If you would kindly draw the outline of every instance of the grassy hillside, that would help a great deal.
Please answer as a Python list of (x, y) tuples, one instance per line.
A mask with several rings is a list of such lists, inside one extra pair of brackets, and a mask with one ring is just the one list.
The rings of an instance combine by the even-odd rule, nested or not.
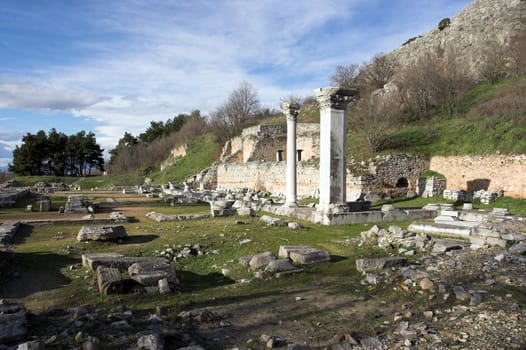
[(158, 170), (150, 175), (153, 180), (157, 183), (165, 183), (169, 181), (181, 182), (193, 175), (208, 167), (217, 159), (220, 152), (220, 146), (216, 143), (213, 135), (209, 134), (206, 134), (189, 142), (188, 147), (187, 154), (176, 161), (174, 164), (163, 171)]
[(464, 155), (471, 154), (476, 155), (498, 153), (510, 154), (515, 153), (526, 154), (526, 100), (523, 95), (526, 90), (526, 78), (505, 80), (496, 84), (482, 83), (478, 85), (468, 93), (459, 101), (456, 114), (451, 117), (439, 107), (427, 118), (422, 118), (416, 122), (391, 131), (382, 149), (382, 153), (401, 153), (406, 152), (425, 155)]

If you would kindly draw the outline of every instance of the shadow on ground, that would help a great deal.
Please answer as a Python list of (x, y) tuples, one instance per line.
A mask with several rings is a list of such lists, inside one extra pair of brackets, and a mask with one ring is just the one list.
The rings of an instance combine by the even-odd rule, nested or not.
[(16, 253), (14, 268), (18, 277), (5, 281), (0, 287), (0, 298), (12, 298), (17, 299), (24, 298), (35, 293), (62, 287), (69, 284), (70, 280), (62, 274), (60, 270), (67, 266), (78, 263), (78, 259), (61, 255), (50, 253)]

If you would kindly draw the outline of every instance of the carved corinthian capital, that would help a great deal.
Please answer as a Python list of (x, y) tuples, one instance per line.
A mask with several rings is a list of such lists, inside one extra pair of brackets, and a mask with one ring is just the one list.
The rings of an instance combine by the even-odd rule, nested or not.
[(285, 101), (287, 102), (281, 102), (281, 107), (287, 119), (288, 120), (296, 122), (298, 116), (300, 107), (298, 103)]
[(346, 108), (347, 104), (353, 100), (357, 94), (357, 89), (329, 88), (320, 88), (315, 91), (317, 100), (320, 106), (320, 109), (324, 109), (329, 108), (334, 109), (338, 109), (342, 110)]

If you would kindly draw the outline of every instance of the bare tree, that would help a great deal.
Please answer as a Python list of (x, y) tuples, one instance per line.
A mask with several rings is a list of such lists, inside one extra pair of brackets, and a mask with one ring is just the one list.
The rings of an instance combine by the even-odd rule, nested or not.
[(373, 58), (360, 72), (358, 79), (360, 87), (364, 90), (374, 90), (379, 89), (392, 80), (399, 67), (399, 64), (393, 56), (389, 56), (383, 53), (377, 53)]
[(239, 86), (231, 92), (226, 102), (225, 102), (214, 111), (211, 114), (211, 123), (216, 131), (216, 133), (220, 140), (225, 140), (239, 133), (246, 122), (257, 115), (260, 109), (260, 104), (257, 92), (248, 82), (242, 82)]
[(374, 156), (385, 142), (389, 130), (397, 123), (400, 112), (400, 101), (397, 93), (384, 93), (380, 89), (370, 94), (362, 97), (357, 103), (354, 111), (351, 115), (351, 123), (354, 131), (365, 143), (368, 156)]
[(360, 66), (357, 64), (349, 64), (351, 65), (341, 66), (341, 65), (336, 67), (336, 71), (330, 78), (331, 84), (338, 87), (347, 88), (355, 87), (357, 84), (357, 79), (360, 72)]
[(435, 82), (439, 80), (440, 73), (436, 55), (428, 54), (419, 59), (414, 66), (407, 66), (400, 75), (398, 85), (400, 89), (402, 99), (408, 109), (414, 113), (421, 113), (427, 115), (434, 103), (434, 97), (436, 94), (436, 86)]
[(480, 77), (485, 80), (491, 83), (494, 83), (501, 79), (505, 77), (507, 73), (507, 69), (508, 57), (509, 55), (503, 45), (500, 44), (495, 41), (488, 41), (485, 46), (481, 57), (482, 61), (480, 72)]
[(398, 79), (401, 93), (403, 100), (411, 111), (428, 115), (431, 108), (440, 105), (444, 105), (451, 117), (455, 112), (459, 99), (472, 84), (472, 80), (466, 70), (466, 67), (459, 61), (459, 57), (453, 47), (449, 47), (446, 51), (446, 55), (441, 55), (434, 53), (430, 53), (419, 59), (415, 65), (406, 67)]

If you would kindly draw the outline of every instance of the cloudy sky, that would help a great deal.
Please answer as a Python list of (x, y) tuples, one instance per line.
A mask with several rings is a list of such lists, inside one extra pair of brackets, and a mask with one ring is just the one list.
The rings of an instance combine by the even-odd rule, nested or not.
[(0, 169), (11, 161), (12, 150), (25, 133), (54, 128), (69, 135), (82, 130), (95, 132), (98, 143), (108, 151), (127, 130), (136, 136), (148, 127), (151, 120), (164, 121), (178, 114), (200, 109), (204, 114), (215, 109), (243, 81), (250, 82), (258, 92), (263, 106), (278, 108), (280, 98), (290, 95), (309, 96), (317, 87), (329, 86), (329, 78), (337, 66), (365, 62), (376, 53), (389, 51), (399, 46), (409, 38), (430, 31), (442, 18), (454, 16), (468, 4), (468, 0), (140, 0), (1, 0), (0, 5)]

